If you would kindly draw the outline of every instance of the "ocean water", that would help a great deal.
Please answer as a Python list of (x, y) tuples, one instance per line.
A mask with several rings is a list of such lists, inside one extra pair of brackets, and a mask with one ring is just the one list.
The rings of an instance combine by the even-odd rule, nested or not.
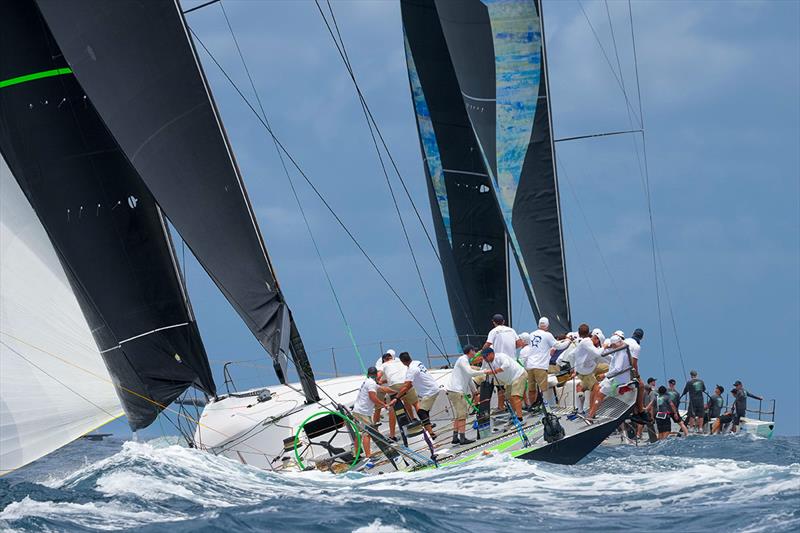
[(357, 532), (428, 531), (590, 530), (767, 531), (771, 532), (800, 531), (800, 438), (761, 439), (745, 435), (677, 438), (647, 446), (600, 447), (578, 465), (570, 467), (521, 461), (502, 456), (483, 458), (466, 465), (412, 474), (393, 474), (371, 477), (355, 474), (337, 476), (321, 473), (277, 475), (162, 441), (139, 443), (112, 439), (101, 442), (79, 441), (24, 469), (0, 479), (0, 531), (85, 531), (134, 529), (138, 531), (353, 531)]

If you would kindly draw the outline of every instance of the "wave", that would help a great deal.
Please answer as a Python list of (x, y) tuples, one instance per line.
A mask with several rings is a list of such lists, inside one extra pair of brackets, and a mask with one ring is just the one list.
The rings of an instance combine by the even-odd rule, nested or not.
[(533, 528), (572, 530), (591, 524), (602, 530), (619, 528), (635, 522), (638, 527), (663, 528), (665, 518), (670, 528), (790, 531), (800, 529), (800, 439), (753, 440), (748, 437), (689, 437), (637, 448), (629, 446), (601, 448), (575, 467), (520, 461), (503, 455), (486, 457), (464, 465), (410, 474), (397, 473), (371, 477), (351, 473), (341, 477), (319, 472), (278, 475), (177, 445), (127, 442), (107, 457), (80, 465), (69, 473), (48, 476), (37, 483), (0, 480), (0, 520), (0, 528), (35, 531), (140, 529), (180, 531), (206, 527), (291, 531), (313, 529), (325, 531), (407, 531)]

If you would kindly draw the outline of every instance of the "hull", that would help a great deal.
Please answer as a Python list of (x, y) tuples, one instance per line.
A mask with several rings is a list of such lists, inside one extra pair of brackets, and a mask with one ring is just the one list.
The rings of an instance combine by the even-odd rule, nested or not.
[[(325, 411), (335, 411), (337, 403), (351, 408), (364, 377), (350, 376), (319, 381), (318, 385), (336, 402), (326, 397), (319, 403), (306, 404), (299, 387), (282, 385), (225, 396), (208, 404), (201, 415), (195, 434), (195, 445), (200, 449), (263, 469), (277, 471), (299, 471), (302, 467), (327, 469), (332, 455), (339, 453), (343, 458), (339, 471), (354, 469), (368, 473), (380, 473), (398, 470), (414, 470), (430, 467), (431, 448), (422, 434), (409, 437), (398, 458), (388, 459), (373, 441), (371, 463), (367, 464), (362, 457), (354, 457), (354, 439), (348, 425), (334, 417), (327, 416)], [(432, 442), (438, 466), (454, 465), (496, 453), (505, 453), (517, 458), (572, 465), (583, 458), (608, 437), (629, 414), (635, 399), (635, 390), (618, 397), (607, 398), (598, 411), (595, 422), (591, 424), (581, 417), (574, 415), (575, 381), (570, 381), (556, 388), (559, 403), (550, 409), (558, 416), (565, 433), (564, 438), (554, 443), (545, 442), (541, 415), (524, 417), (520, 429), (507, 425), (507, 416), (492, 417), (490, 429), (471, 445), (451, 445), (452, 427), (451, 407), (445, 393), (441, 392), (430, 412), (437, 438)], [(316, 419), (327, 419), (339, 428), (329, 431), (316, 429), (309, 431)], [(450, 370), (431, 370), (430, 374), (442, 385), (447, 381)], [(389, 433), (387, 416), (384, 412), (378, 429), (384, 436)], [(467, 436), (474, 440), (477, 432), (469, 427), (473, 420), (467, 419)], [(398, 427), (397, 436), (402, 436)]]

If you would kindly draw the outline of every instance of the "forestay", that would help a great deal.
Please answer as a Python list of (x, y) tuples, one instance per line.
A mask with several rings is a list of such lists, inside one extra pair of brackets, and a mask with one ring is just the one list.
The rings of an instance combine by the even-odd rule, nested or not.
[(4, 159), (0, 157), (0, 298), (0, 475), (8, 473), (49, 453), (97, 427), (121, 416), (122, 410), (110, 377), (77, 301), (50, 241), (34, 212), (16, 182)]

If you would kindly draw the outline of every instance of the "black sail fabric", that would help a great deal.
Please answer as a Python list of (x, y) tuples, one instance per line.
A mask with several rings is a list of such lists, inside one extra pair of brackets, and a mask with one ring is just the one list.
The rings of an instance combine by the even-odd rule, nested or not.
[(492, 178), (495, 194), (535, 317), (548, 316), (553, 333), (561, 333), (570, 329), (571, 324), (559, 208), (558, 186), (555, 171), (540, 4), (532, 0), (435, 0), (442, 28), (461, 92), (474, 132)]
[(0, 149), (54, 245), (106, 364), (133, 431), (148, 426), (161, 410), (192, 384), (214, 396), (215, 387), (204, 348), (187, 300), (164, 221), (155, 201), (107, 129), (66, 64), (32, 0), (0, 3)]
[[(176, 1), (98, 0), (36, 0), (41, 11), (74, 73), (117, 141), (183, 239), (258, 340), (277, 361), (284, 352), (290, 351), (298, 369), (305, 395), (310, 402), (319, 398), (300, 337), (285, 334), (294, 327), (275, 277), (243, 183), (179, 7)], [(293, 337), (297, 342), (281, 343)]]
[(402, 0), (401, 5), (409, 78), (437, 239), (453, 319), (461, 344), (482, 344), (490, 326), (490, 317), (496, 313), (508, 313), (508, 296), (505, 272), (507, 251), (503, 221), (492, 193), (490, 179), (474, 135), (446, 45), (433, 0)]

